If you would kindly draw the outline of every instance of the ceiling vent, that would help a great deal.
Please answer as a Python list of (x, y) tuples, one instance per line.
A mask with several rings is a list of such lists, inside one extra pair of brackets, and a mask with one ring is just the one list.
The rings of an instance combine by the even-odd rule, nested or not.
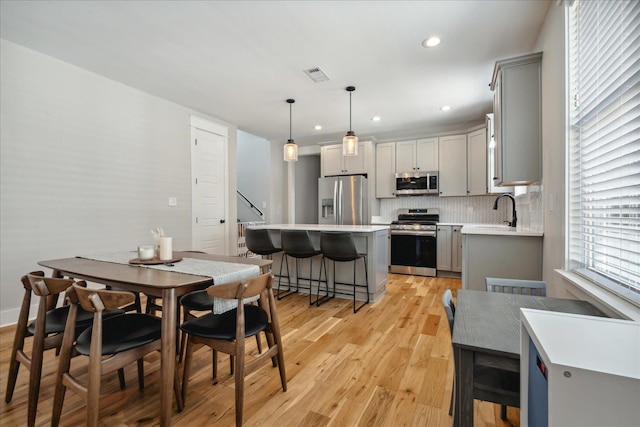
[(320, 82), (330, 80), (330, 77), (319, 67), (314, 67), (309, 69), (303, 70), (313, 81), (317, 83)]

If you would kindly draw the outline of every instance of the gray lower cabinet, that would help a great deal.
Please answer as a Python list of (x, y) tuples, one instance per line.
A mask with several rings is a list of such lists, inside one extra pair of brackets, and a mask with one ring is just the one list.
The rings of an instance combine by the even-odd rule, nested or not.
[(452, 227), (448, 225), (437, 225), (437, 265), (436, 269), (440, 271), (451, 271), (452, 264), (451, 249), (451, 241)]
[(461, 225), (438, 225), (437, 232), (437, 271), (459, 272), (458, 273), (462, 271), (462, 242)]
[(463, 259), (462, 250), (462, 226), (456, 225), (452, 226), (451, 245), (452, 262), (451, 263), (451, 271), (458, 272), (462, 272), (462, 257)]
[(473, 234), (463, 234), (463, 250), (462, 285), (463, 289), (486, 290), (485, 278), (489, 277), (542, 280), (542, 244), (543, 238), (539, 236), (516, 236)]

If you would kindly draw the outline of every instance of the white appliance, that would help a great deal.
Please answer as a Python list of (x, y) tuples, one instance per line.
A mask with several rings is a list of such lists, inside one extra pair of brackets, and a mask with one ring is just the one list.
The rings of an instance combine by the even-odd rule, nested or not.
[(624, 320), (521, 308), (521, 355), (520, 362), (521, 382), (520, 389), (521, 427), (603, 427), (627, 427), (640, 425), (640, 323)]
[(368, 191), (367, 180), (364, 176), (358, 175), (353, 175), (349, 176), (342, 176), (319, 178), (318, 190), (319, 202), (319, 224), (352, 225), (362, 225), (369, 224), (368, 207)]

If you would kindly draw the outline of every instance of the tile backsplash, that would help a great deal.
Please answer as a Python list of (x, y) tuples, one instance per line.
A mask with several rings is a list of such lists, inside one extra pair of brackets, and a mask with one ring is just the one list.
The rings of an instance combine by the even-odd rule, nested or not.
[[(449, 223), (479, 223), (500, 224), (511, 219), (511, 203), (507, 200), (501, 200), (497, 210), (493, 210), (493, 205), (497, 195), (489, 195), (487, 196), (450, 197), (425, 196), (401, 197), (393, 199), (380, 199), (380, 216), (389, 221), (397, 219), (397, 209), (418, 208), (440, 208), (440, 222)], [(541, 198), (541, 189), (537, 186), (528, 186), (524, 194), (516, 196), (516, 207), (518, 218), (518, 225), (539, 231), (543, 231)]]

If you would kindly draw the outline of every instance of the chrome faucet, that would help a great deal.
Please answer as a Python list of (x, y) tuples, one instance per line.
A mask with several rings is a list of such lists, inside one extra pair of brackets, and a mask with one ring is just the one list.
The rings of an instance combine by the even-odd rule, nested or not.
[(500, 195), (496, 198), (496, 199), (494, 203), (493, 210), (497, 210), (498, 206), (498, 202), (501, 198), (506, 197), (510, 198), (512, 202), (512, 220), (511, 222), (507, 221), (504, 221), (508, 223), (510, 227), (516, 227), (517, 220), (516, 209), (516, 205), (514, 197), (510, 194), (509, 193), (505, 193)]

